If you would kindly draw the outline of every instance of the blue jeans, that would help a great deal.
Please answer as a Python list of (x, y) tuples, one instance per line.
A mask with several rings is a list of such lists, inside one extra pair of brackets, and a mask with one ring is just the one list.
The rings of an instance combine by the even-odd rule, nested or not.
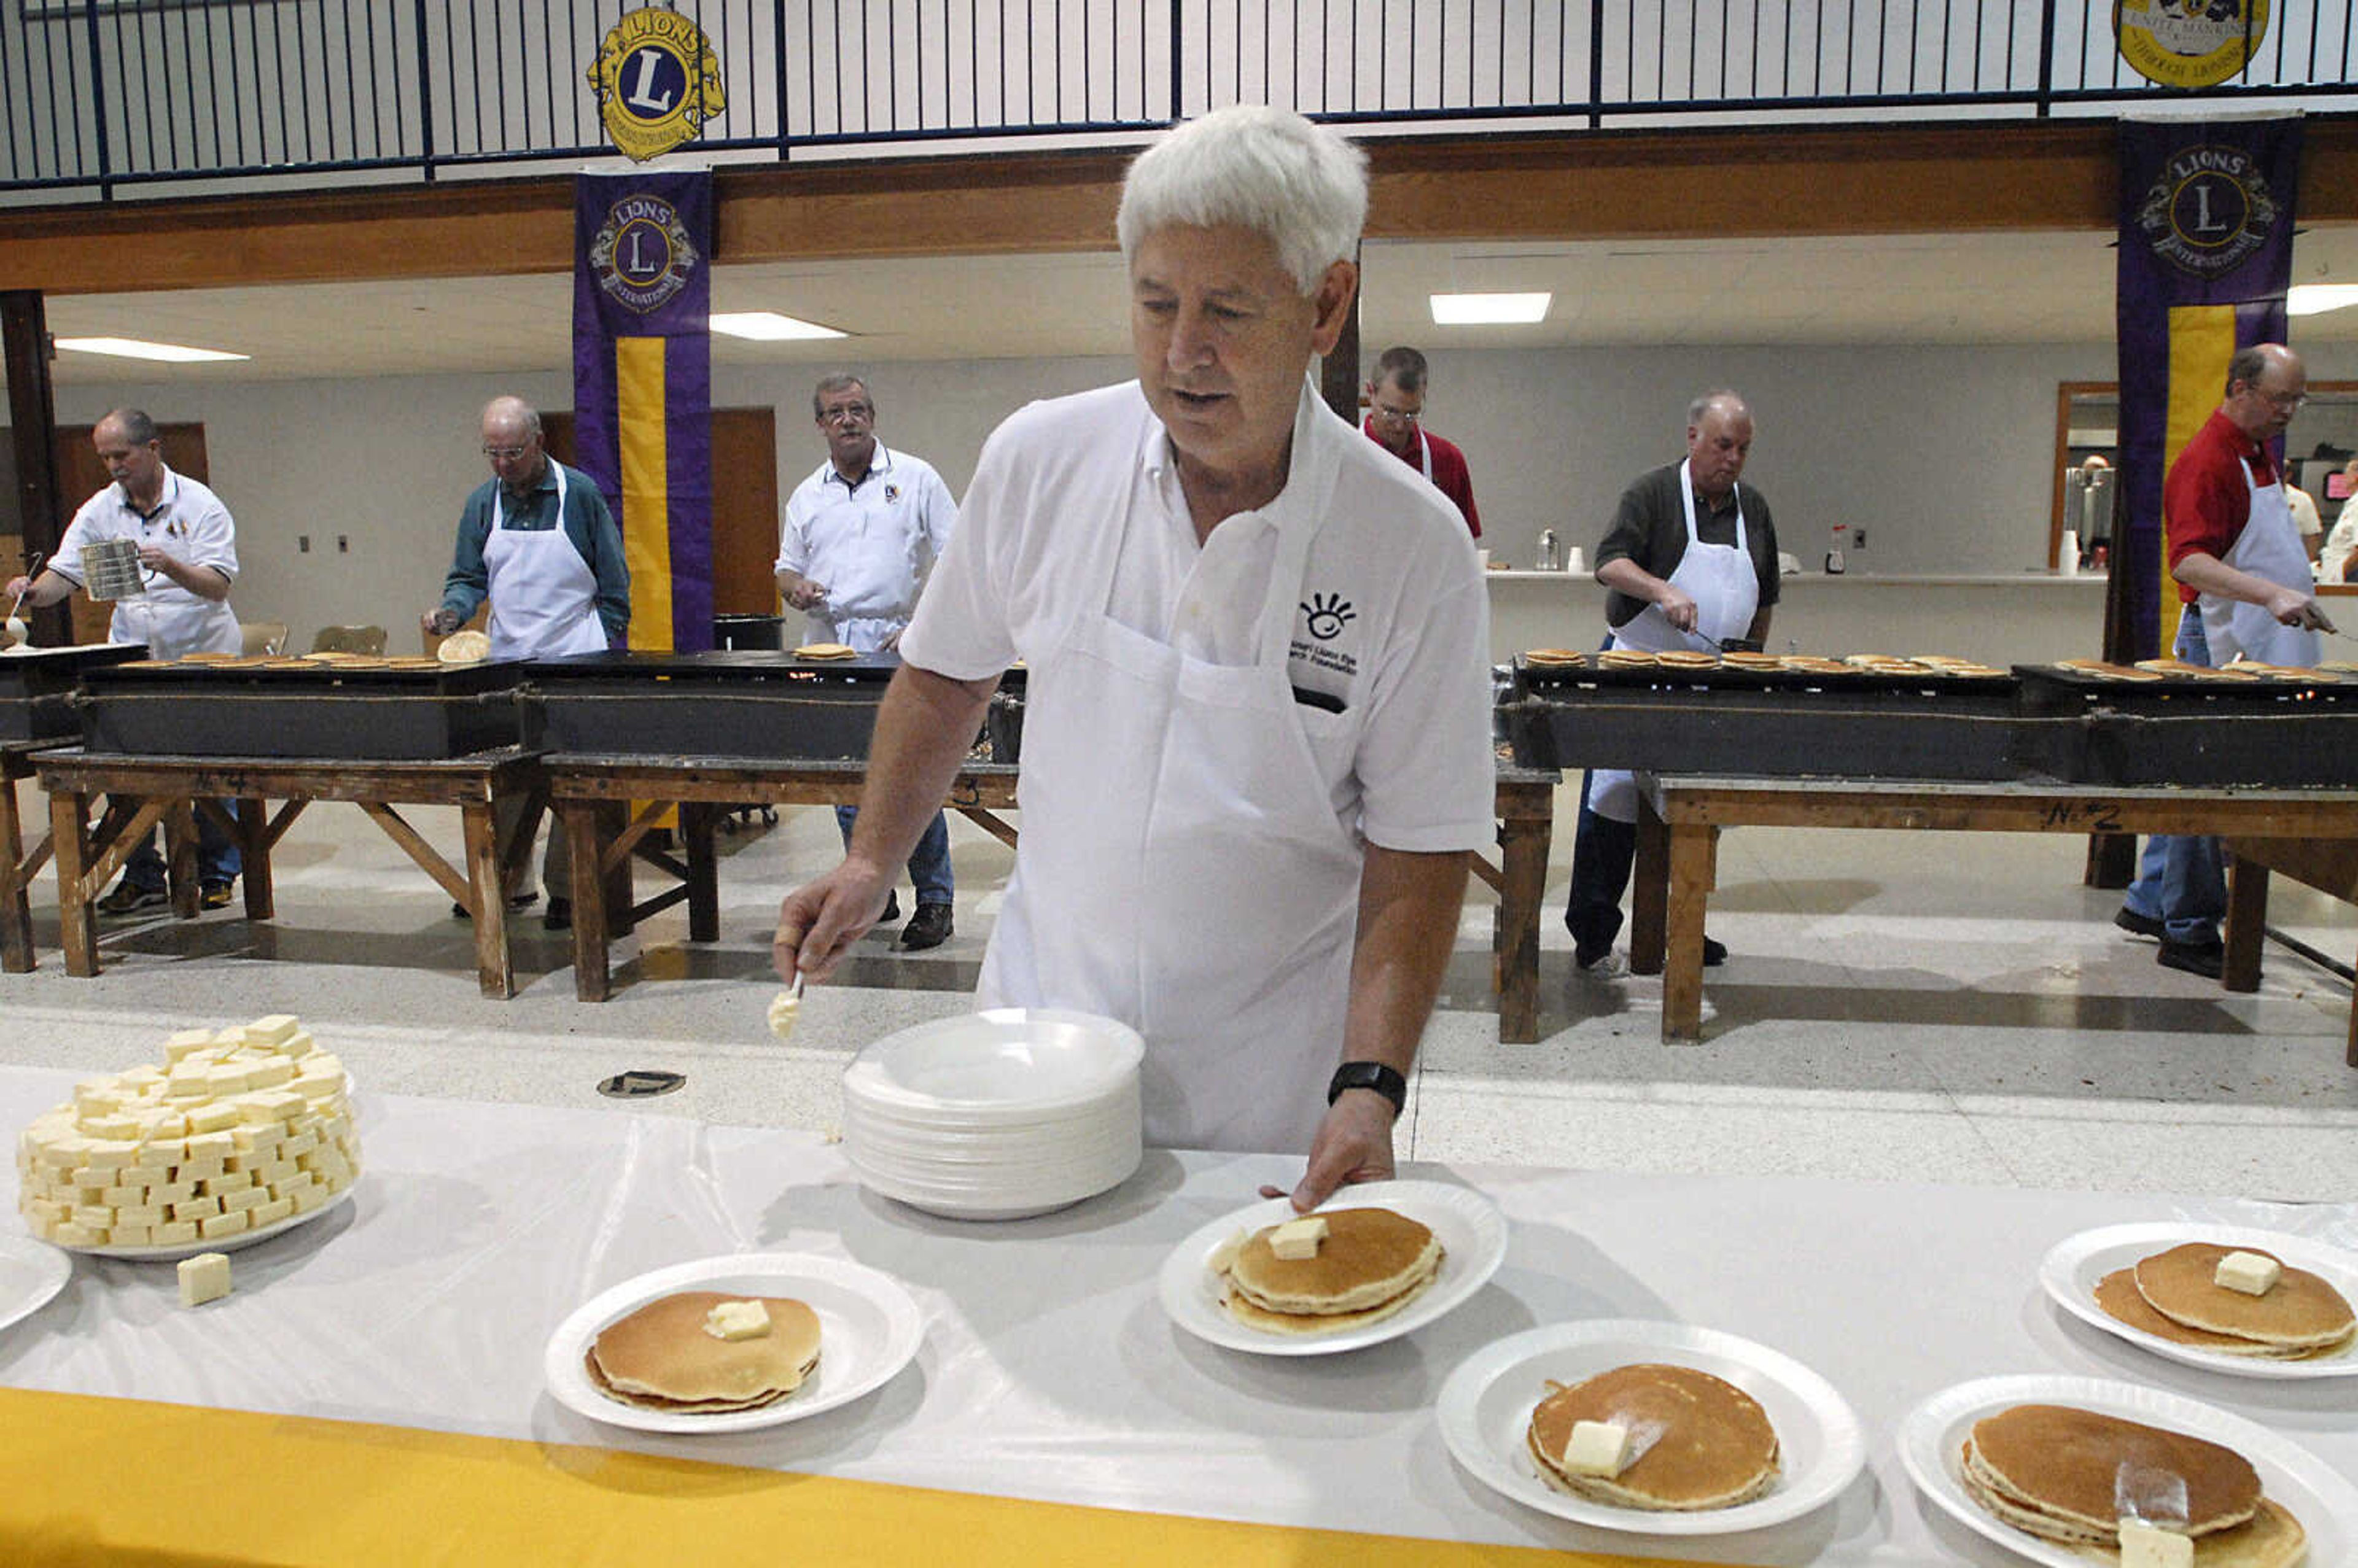
[[(945, 813), (936, 813), (906, 862), (919, 904), (953, 903), (954, 885)], [(841, 836), (848, 849), (858, 813), (852, 806), (837, 806), (836, 812)]]
[(1624, 921), (1620, 904), (1631, 879), (1638, 832), (1635, 823), (1624, 823), (1597, 816), (1588, 805), (1591, 774), (1584, 774), (1564, 922), (1574, 938), (1576, 962), (1591, 962), (1610, 950)]
[[(2167, 941), (2207, 946), (2219, 942), (2219, 925), (2226, 908), (2226, 889), (2220, 839), (2212, 836), (2158, 836), (2149, 837), (2142, 853), (2137, 876), (2124, 894), (2124, 906), (2135, 914), (2163, 922)], [(2174, 652), (2184, 661), (2209, 665), (2212, 662), (2197, 609), (2189, 605), (2181, 615)]]
[[(242, 859), (234, 839), (200, 809), (196, 812), (200, 884), (229, 883), (242, 872)], [(150, 891), (164, 892), (168, 881), (166, 864), (158, 848), (158, 833), (151, 830), (143, 842), (124, 859), (123, 879), (135, 887)], [(234, 811), (234, 802), (219, 802), (225, 810)]]

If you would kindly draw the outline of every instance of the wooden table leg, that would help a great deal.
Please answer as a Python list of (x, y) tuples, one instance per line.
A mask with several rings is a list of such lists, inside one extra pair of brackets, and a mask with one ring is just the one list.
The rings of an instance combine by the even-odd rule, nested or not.
[[(608, 870), (604, 891), (610, 941), (635, 932), (635, 902), (633, 862), (635, 856), (626, 853), (615, 858), (615, 863)], [(628, 803), (621, 801), (594, 802), (596, 838), (602, 861), (631, 824), (631, 812)]]
[(600, 873), (600, 861), (610, 841), (600, 835), (600, 815), (595, 801), (567, 800), (556, 804), (557, 831), (567, 833), (570, 860), (573, 957), (578, 1000), (601, 1003), (611, 994), (609, 967), (610, 913), (606, 896), (611, 880)]
[(1700, 1041), (1702, 983), (1705, 913), (1712, 879), (1715, 834), (1709, 826), (1682, 823), (1669, 829), (1666, 951), (1663, 968), (1662, 1036), (1666, 1043)]
[(189, 921), (200, 914), (199, 896), (200, 890), (195, 801), (186, 797), (174, 800), (166, 814), (164, 830), (168, 891), (175, 917)]
[(59, 888), (61, 941), (68, 974), (80, 978), (94, 977), (98, 972), (95, 901), (99, 890), (91, 886), (88, 864), (91, 848), (88, 828), (91, 795), (79, 790), (61, 790), (50, 795), (51, 836)]
[(1661, 974), (1664, 964), (1666, 912), (1670, 888), (1669, 831), (1650, 803), (1641, 798), (1639, 807), (1629, 931), (1630, 970), (1644, 975)]
[(680, 824), (690, 872), (688, 890), (689, 940), (703, 943), (716, 942), (720, 934), (717, 883), (716, 819), (723, 809), (707, 803), (683, 802), (679, 808)]
[(15, 778), (0, 778), (0, 971), (21, 973), (35, 968), (28, 885), (29, 874), (24, 858), (16, 784)]
[(1547, 860), (1552, 834), (1551, 819), (1543, 816), (1529, 818), (1509, 817), (1500, 824), (1501, 892), (1498, 912), (1498, 1038), (1502, 1043), (1527, 1044), (1539, 1040), (1538, 956)]
[(239, 797), (233, 806), (240, 858), (245, 914), (250, 921), (270, 920), (275, 916), (275, 890), (271, 860), (272, 848), (266, 803), (260, 798)]
[(2228, 901), (2223, 930), (2224, 951), (2222, 979), (2223, 988), (2231, 992), (2247, 993), (2258, 990), (2270, 874), (2268, 868), (2248, 858), (2237, 857), (2230, 869)]
[(507, 926), (507, 902), (502, 878), (500, 847), (492, 806), (489, 801), (470, 801), (461, 806), (481, 991), (485, 996), (505, 1000), (516, 994)]

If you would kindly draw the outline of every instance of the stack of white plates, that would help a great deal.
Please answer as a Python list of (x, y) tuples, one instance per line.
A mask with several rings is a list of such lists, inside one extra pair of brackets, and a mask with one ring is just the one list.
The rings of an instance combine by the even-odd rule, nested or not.
[(856, 1173), (870, 1189), (929, 1212), (968, 1219), (1006, 1219), (1049, 1212), (1109, 1189), (1130, 1176), (1141, 1158), (1140, 1072), (1144, 1044), (1136, 1032), (1114, 1021), (1080, 1012), (1044, 1009), (998, 1009), (903, 1030), (871, 1045), (848, 1067), (844, 1079), (844, 1143)]

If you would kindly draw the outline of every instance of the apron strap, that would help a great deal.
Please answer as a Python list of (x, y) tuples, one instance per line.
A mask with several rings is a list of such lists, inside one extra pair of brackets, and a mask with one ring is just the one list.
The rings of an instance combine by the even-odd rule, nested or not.
[[(1680, 485), (1688, 545), (1692, 546), (1700, 542), (1692, 479), (1692, 458), (1682, 460), (1680, 471)], [(1747, 532), (1741, 506), (1740, 484), (1731, 484), (1731, 493), (1736, 508), (1736, 549), (1748, 554)]]

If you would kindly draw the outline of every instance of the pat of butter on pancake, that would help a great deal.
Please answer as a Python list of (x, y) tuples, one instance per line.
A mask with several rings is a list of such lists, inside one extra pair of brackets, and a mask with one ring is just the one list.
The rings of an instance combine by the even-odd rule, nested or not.
[(2222, 1287), (2252, 1296), (2264, 1296), (2281, 1278), (2281, 1267), (2273, 1258), (2246, 1251), (2232, 1251), (2220, 1260), (2214, 1273), (2215, 1282)]
[(2131, 1519), (2120, 1522), (2118, 1533), (2121, 1568), (2190, 1568), (2195, 1561), (2195, 1543), (2191, 1537)]
[(723, 1302), (708, 1310), (703, 1327), (705, 1333), (717, 1339), (732, 1342), (764, 1336), (771, 1332), (771, 1321), (765, 1306), (759, 1300)]
[(1271, 1251), (1280, 1260), (1295, 1260), (1314, 1258), (1328, 1232), (1328, 1222), (1321, 1217), (1308, 1217), (1278, 1226), (1270, 1238)]
[(1563, 1468), (1570, 1474), (1611, 1477), (1618, 1475), (1629, 1461), (1629, 1429), (1617, 1423), (1582, 1420), (1574, 1423), (1563, 1457)]

